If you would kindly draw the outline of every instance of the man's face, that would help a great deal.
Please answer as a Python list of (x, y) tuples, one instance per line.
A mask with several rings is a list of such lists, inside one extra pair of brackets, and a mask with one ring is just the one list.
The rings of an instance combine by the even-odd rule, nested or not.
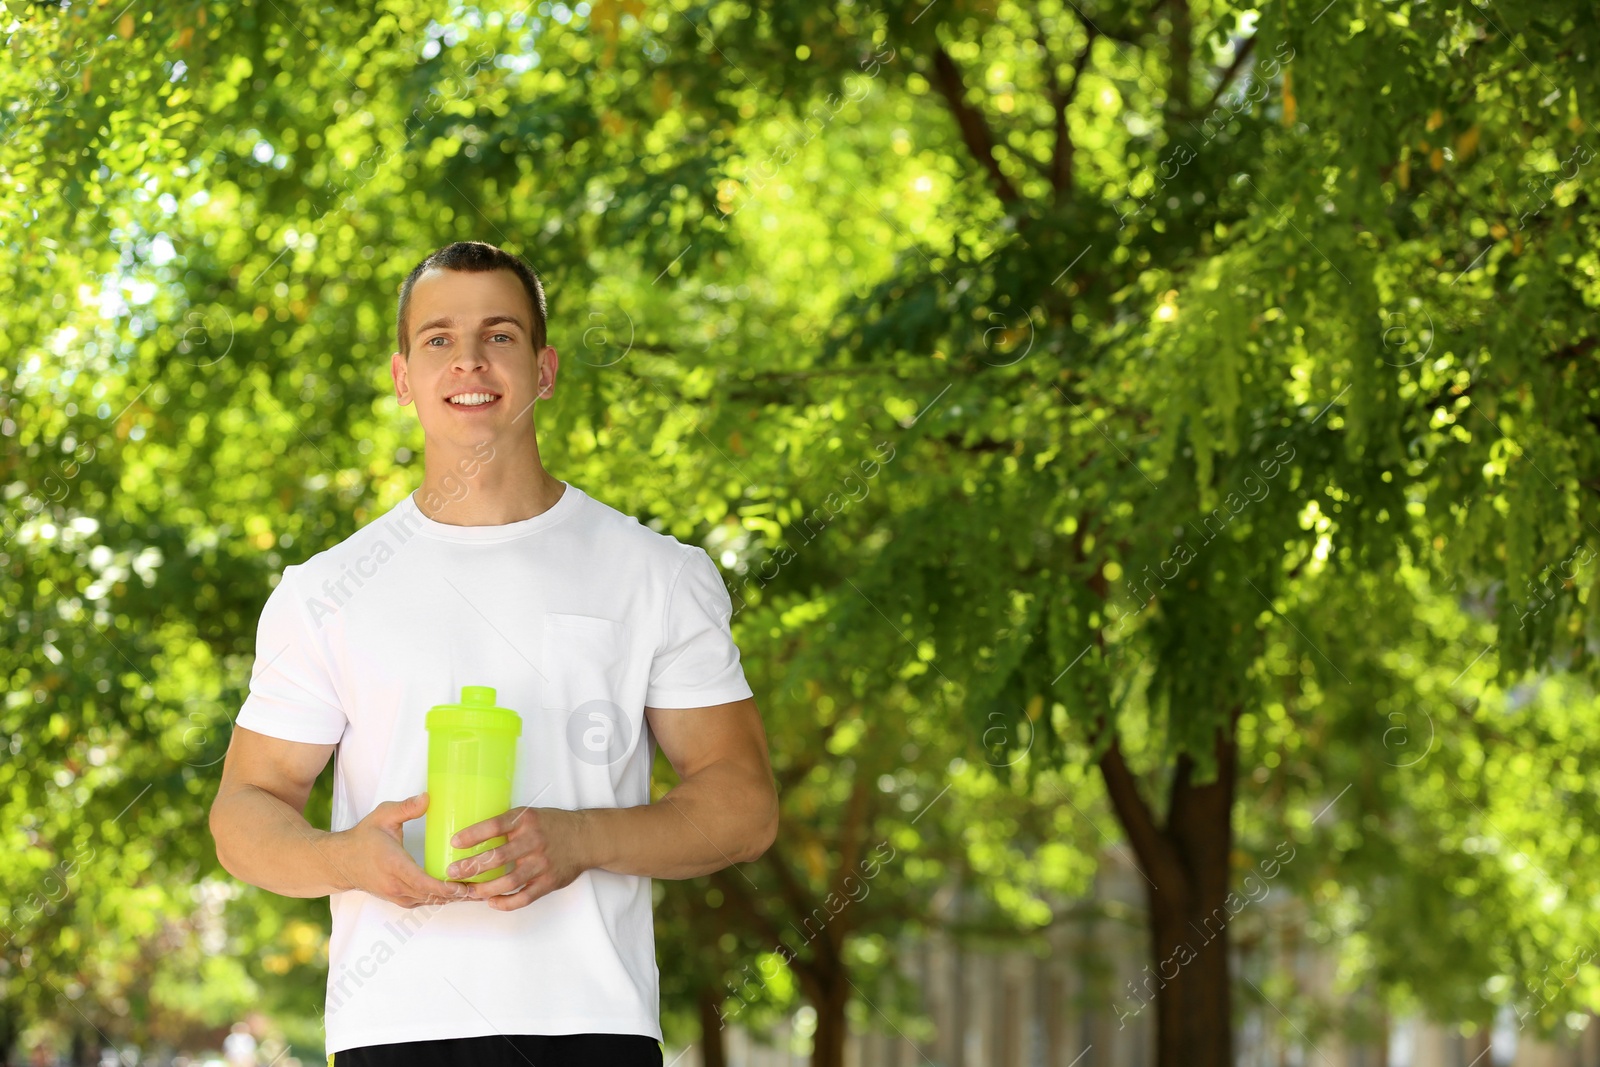
[(391, 368), (400, 404), (415, 402), (428, 441), (450, 441), (466, 447), (501, 436), (532, 429), (531, 408), (535, 399), (551, 395), (558, 363), (555, 349), (548, 346), (536, 354), (533, 347), (531, 302), (518, 277), (510, 271), (470, 272), (430, 270), (418, 278), (412, 289), (407, 316), (411, 356), (394, 353)]

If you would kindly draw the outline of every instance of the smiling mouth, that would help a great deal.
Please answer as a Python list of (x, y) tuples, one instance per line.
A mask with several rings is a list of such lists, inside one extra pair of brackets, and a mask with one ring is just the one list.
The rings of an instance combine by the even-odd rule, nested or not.
[(453, 407), (470, 410), (476, 410), (491, 407), (501, 399), (500, 395), (486, 392), (472, 392), (459, 394), (446, 398), (446, 403)]

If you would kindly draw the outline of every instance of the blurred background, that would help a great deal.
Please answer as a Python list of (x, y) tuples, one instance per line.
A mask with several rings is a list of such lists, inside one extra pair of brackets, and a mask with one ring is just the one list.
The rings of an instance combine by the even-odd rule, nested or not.
[[(766, 4), (625, 0), (464, 4), (75, 0), (0, 4), (0, 442), (0, 672), (0, 1046), (9, 1064), (320, 1064), (329, 907), (244, 886), (219, 868), (205, 818), (251, 670), (258, 613), (282, 569), (344, 539), (421, 483), (421, 428), (394, 402), (388, 367), (398, 282), (435, 246), (481, 238), (526, 256), (544, 276), (562, 377), (539, 414), (540, 450), (554, 475), (710, 554), (723, 570), (782, 791), (783, 832), (766, 857), (701, 879), (653, 884), (669, 1064), (1442, 1067), (1600, 1064), (1600, 872), (1596, 588), (1600, 527), (1600, 373), (1596, 364), (1596, 11), (1578, 0), (1289, 0), (1251, 8), (1221, 0), (843, 0)], [(332, 764), (306, 814), (327, 826)]]

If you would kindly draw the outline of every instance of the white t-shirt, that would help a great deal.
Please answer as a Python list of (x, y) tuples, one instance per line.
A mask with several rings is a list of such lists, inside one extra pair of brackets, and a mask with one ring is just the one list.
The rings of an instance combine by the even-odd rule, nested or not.
[[(410, 496), (343, 542), (285, 570), (261, 612), (254, 677), (236, 724), (264, 734), (307, 743), (337, 744), (331, 830), (349, 829), (383, 801), (404, 800), (426, 788), (428, 709), (459, 701), (463, 685), (495, 687), (498, 703), (522, 718), (512, 804), (566, 809), (647, 804), (654, 747), (642, 710), (710, 706), (751, 696), (730, 631), (731, 599), (706, 551), (677, 541), (567, 485), (554, 506), (533, 518), (497, 526), (455, 526), (427, 519)], [(650, 879), (590, 869), (570, 885), (509, 913), (475, 900), (405, 909), (359, 890), (333, 894), (326, 1019), (327, 1052), (395, 1042), (508, 1034), (619, 1033), (661, 1037)], [(404, 825), (404, 846), (422, 864), (427, 816)]]

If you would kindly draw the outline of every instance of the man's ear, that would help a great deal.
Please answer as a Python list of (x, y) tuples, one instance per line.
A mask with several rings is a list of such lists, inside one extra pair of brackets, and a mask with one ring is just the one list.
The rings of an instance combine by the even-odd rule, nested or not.
[(405, 406), (411, 403), (410, 388), (408, 378), (408, 361), (406, 356), (397, 351), (392, 354), (391, 361), (391, 375), (395, 385), (397, 399), (399, 406)]
[(537, 398), (542, 399), (550, 397), (553, 392), (559, 364), (559, 357), (556, 350), (553, 346), (546, 345), (540, 352), (540, 368), (547, 368), (547, 375), (544, 369), (540, 370), (540, 386)]

